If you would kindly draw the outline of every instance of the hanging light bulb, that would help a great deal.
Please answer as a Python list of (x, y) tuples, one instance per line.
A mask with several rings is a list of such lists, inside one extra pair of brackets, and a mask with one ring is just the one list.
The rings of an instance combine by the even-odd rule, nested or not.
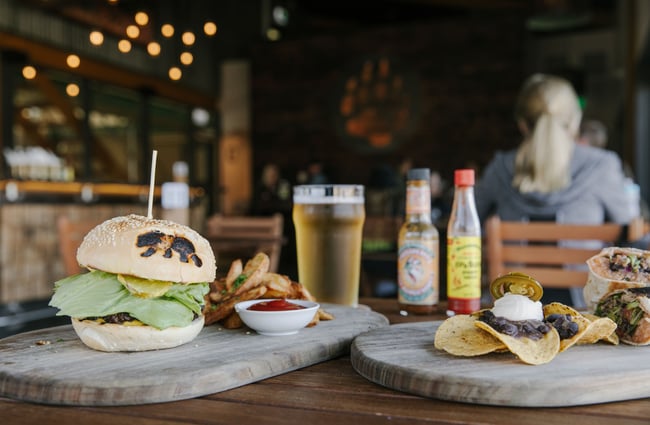
[(147, 50), (150, 56), (158, 56), (161, 52), (161, 47), (159, 43), (154, 41), (152, 41), (147, 44)]
[(169, 38), (173, 36), (175, 31), (173, 25), (169, 24), (163, 24), (161, 28), (161, 33), (164, 37)]
[(191, 31), (187, 31), (183, 33), (181, 37), (182, 41), (185, 45), (190, 46), (194, 44), (195, 40), (195, 36)]
[(128, 25), (126, 29), (126, 33), (128, 37), (134, 39), (140, 36), (140, 30), (138, 26), (134, 25)]
[(188, 65), (192, 64), (193, 60), (193, 55), (189, 52), (183, 52), (182, 54), (181, 52), (180, 59), (181, 63), (187, 66)]
[(266, 33), (267, 39), (271, 41), (277, 41), (281, 38), (281, 34), (279, 30), (275, 28), (269, 28)]
[(204, 23), (204, 33), (208, 36), (213, 36), (216, 34), (217, 30), (217, 25), (213, 22), (209, 21)]
[(67, 56), (66, 61), (67, 65), (71, 68), (78, 68), (80, 65), (80, 57), (74, 54), (71, 54)]
[(90, 32), (89, 37), (90, 43), (96, 46), (99, 46), (103, 44), (104, 40), (104, 36), (102, 32), (97, 30), (94, 30)]
[(125, 53), (126, 53), (130, 52), (132, 46), (130, 41), (125, 39), (121, 39), (118, 43), (118, 48), (120, 52)]
[(36, 69), (32, 66), (27, 66), (23, 67), (22, 72), (23, 77), (26, 79), (30, 80), (35, 78), (37, 73)]
[(171, 67), (168, 74), (170, 79), (175, 81), (180, 80), (180, 79), (182, 76), (182, 71), (177, 67)]
[(69, 83), (66, 87), (66, 93), (71, 97), (75, 97), (79, 95), (80, 91), (80, 89), (78, 85), (74, 83)]
[(138, 25), (143, 26), (147, 25), (149, 21), (149, 17), (147, 13), (143, 11), (138, 11), (135, 15), (134, 19), (135, 21)]

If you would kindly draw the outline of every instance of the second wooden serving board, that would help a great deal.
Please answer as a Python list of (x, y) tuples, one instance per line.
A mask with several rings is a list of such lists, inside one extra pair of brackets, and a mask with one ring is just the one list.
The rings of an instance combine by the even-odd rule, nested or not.
[(436, 349), (433, 342), (436, 330), (441, 322), (421, 322), (388, 326), (380, 330), (370, 331), (355, 338), (351, 348), (351, 362), (356, 371), (369, 380), (390, 388), (422, 396), (447, 400), (488, 405), (540, 407), (572, 406), (650, 397), (650, 346), (639, 347), (622, 344), (617, 346), (601, 343), (590, 345), (574, 346), (556, 356), (550, 363), (534, 366), (523, 363), (510, 353), (496, 353), (474, 357), (457, 357)]

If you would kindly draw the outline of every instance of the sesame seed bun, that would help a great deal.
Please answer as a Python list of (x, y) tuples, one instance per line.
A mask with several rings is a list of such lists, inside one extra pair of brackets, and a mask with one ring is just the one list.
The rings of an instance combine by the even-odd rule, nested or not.
[(210, 282), (215, 279), (216, 267), (215, 257), (209, 242), (193, 229), (167, 220), (153, 219), (133, 214), (126, 216), (121, 216), (110, 219), (98, 225), (86, 235), (77, 252), (77, 260), (81, 266), (94, 270), (98, 270), (118, 274), (132, 275), (142, 278), (183, 283)]

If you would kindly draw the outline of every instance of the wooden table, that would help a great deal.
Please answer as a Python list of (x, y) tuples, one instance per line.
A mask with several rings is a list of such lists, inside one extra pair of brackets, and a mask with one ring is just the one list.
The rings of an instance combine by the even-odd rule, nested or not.
[[(115, 424), (177, 424), (181, 423), (202, 424), (213, 423), (244, 424), (353, 424), (357, 425), (379, 423), (402, 424), (428, 423), (445, 424), (479, 423), (484, 424), (566, 424), (579, 425), (650, 424), (650, 399), (565, 408), (521, 408), (484, 406), (435, 400), (406, 394), (379, 386), (358, 375), (351, 366), (349, 357), (345, 356), (239, 388), (199, 398), (163, 404), (111, 407), (63, 407), (40, 405), (0, 398), (0, 423), (5, 424)], [(426, 320), (441, 319), (444, 315), (417, 317), (400, 315), (395, 300), (363, 298), (361, 302), (386, 315), (393, 324)], [(622, 385), (616, 381), (611, 385)]]

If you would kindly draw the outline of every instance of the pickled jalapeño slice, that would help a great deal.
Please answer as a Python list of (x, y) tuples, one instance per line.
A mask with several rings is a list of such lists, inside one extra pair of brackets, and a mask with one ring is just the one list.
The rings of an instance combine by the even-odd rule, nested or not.
[(517, 272), (512, 272), (496, 278), (490, 285), (490, 292), (494, 299), (502, 298), (505, 293), (509, 293), (523, 295), (534, 301), (538, 301), (542, 298), (543, 292), (543, 288), (539, 282), (526, 274)]

